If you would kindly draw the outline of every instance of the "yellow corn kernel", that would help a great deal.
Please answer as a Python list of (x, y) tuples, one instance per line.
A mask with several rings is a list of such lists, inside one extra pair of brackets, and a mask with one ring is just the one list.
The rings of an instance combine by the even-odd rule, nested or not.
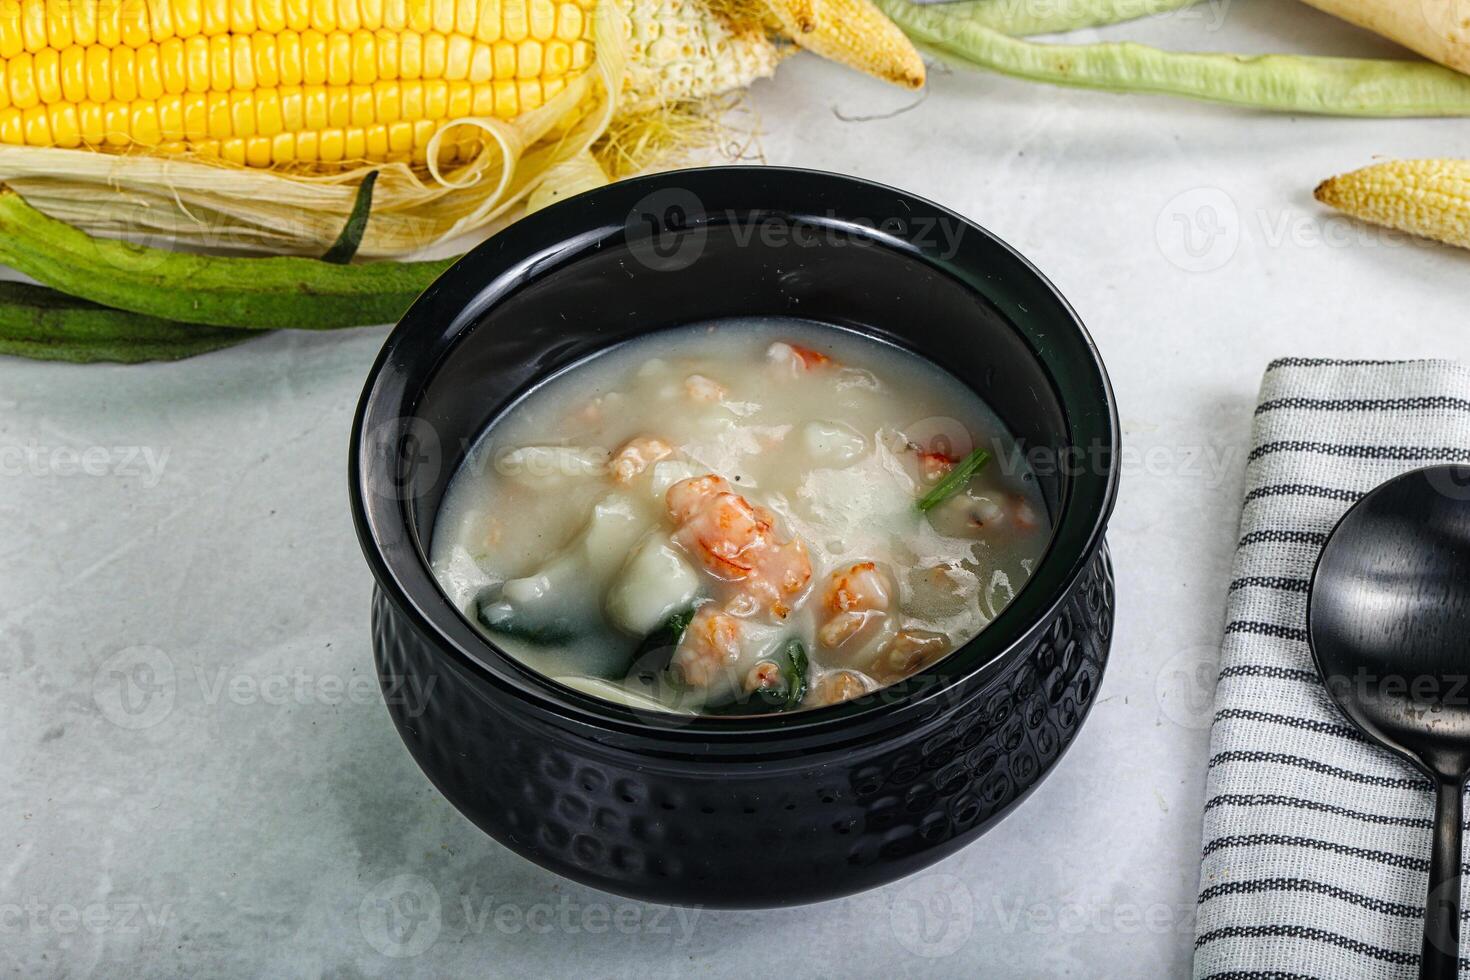
[(362, 21), (358, 6), (357, 0), (336, 0), (335, 29), (354, 33), (362, 28)]
[(324, 130), (319, 134), (318, 147), (318, 158), (325, 162), (338, 162), (342, 160), (344, 149), (344, 138), (341, 128), (334, 127)]
[(286, 31), (276, 38), (280, 84), (285, 85), (301, 85), (304, 80), (304, 58), (300, 35), (294, 31)]
[(424, 36), (421, 78), (438, 78), (443, 77), (446, 64), (447, 40), (443, 34), (432, 33)]
[(374, 94), (375, 104), (374, 111), (377, 122), (386, 124), (397, 121), (400, 117), (401, 97), (401, 90), (398, 82), (379, 82), (374, 87)]
[[(45, 0), (45, 27), (48, 46), (57, 49), (66, 49), (73, 44), (73, 35), (70, 12), (74, 0)], [(56, 126), (53, 122), (53, 133)], [(5, 0), (13, 3), (15, 0)]]
[(229, 6), (230, 32), (237, 35), (254, 33), (257, 29), (257, 19), (253, 0), (230, 0)]
[(184, 138), (192, 143), (205, 140), (209, 135), (209, 117), (207, 96), (203, 93), (190, 92), (181, 96), (181, 109)]
[[(151, 39), (156, 43), (161, 43), (175, 37), (175, 30), (173, 14), (173, 0), (146, 0), (148, 21)], [(58, 0), (64, 3), (82, 2), (82, 0)]]
[(398, 77), (399, 69), (399, 33), (386, 30), (381, 30), (376, 32), (374, 36), (377, 61), (376, 70), (377, 77), (381, 79), (394, 79)]
[(327, 123), (330, 128), (341, 128), (350, 124), (352, 103), (351, 93), (346, 87), (338, 86), (328, 86), (326, 92)]
[(174, 36), (180, 39), (188, 39), (201, 35), (203, 30), (204, 8), (204, 0), (168, 0), (173, 22)]
[(326, 128), (328, 119), (327, 110), (327, 97), (325, 88), (321, 86), (307, 86), (302, 89), (302, 114), (304, 121), (303, 131), (312, 132), (318, 132)]
[(255, 131), (262, 136), (273, 137), (284, 131), (284, 122), (282, 111), (280, 93), (273, 89), (261, 89), (256, 92), (256, 110)]
[(557, 39), (568, 42), (574, 41), (582, 38), (584, 27), (584, 18), (582, 10), (574, 3), (564, 2), (558, 8), (555, 35)]
[(416, 79), (422, 77), (423, 71), (423, 36), (416, 33), (402, 33), (399, 38), (399, 45), (400, 55), (398, 63), (398, 77), (404, 79)]
[(415, 121), (424, 117), (424, 100), (423, 83), (418, 81), (401, 82), (399, 88), (401, 94), (398, 118), (404, 121)]
[(7, 66), (7, 73), (12, 105), (21, 110), (26, 110), (40, 103), (35, 82), (33, 59), (30, 53), (22, 53), (9, 60)]
[(250, 45), (253, 60), (251, 68), (257, 85), (261, 87), (275, 87), (281, 84), (281, 76), (276, 39), (275, 35), (262, 32), (251, 36)]
[(358, 31), (351, 36), (350, 71), (350, 81), (355, 84), (370, 84), (377, 80), (377, 62), (376, 37), (374, 33), (366, 31)]
[(46, 25), (46, 7), (45, 0), (19, 0), (21, 12), (21, 24), (23, 35), (24, 49), (33, 54), (46, 48), (48, 44)]
[(348, 86), (349, 123), (354, 126), (363, 126), (371, 123), (374, 118), (374, 98), (371, 86)]
[(354, 127), (344, 131), (343, 160), (358, 161), (363, 159), (365, 148), (365, 136), (362, 128)]
[(81, 145), (81, 138), (77, 115), (77, 107), (69, 102), (48, 106), (50, 136), (55, 145), (67, 148), (73, 148)]
[(456, 34), (447, 36), (446, 42), (444, 71), (440, 77), (454, 80), (461, 80), (468, 77), (474, 44), (469, 37)]
[(152, 38), (152, 30), (149, 20), (148, 5), (142, 0), (122, 0), (119, 12), (120, 39), (123, 44), (135, 48), (150, 42)]
[(175, 37), (162, 42), (159, 46), (159, 63), (160, 75), (165, 93), (175, 95), (180, 94), (187, 89), (187, 77), (185, 71), (185, 42)]
[(83, 144), (90, 146), (100, 145), (104, 141), (105, 133), (105, 118), (102, 105), (97, 102), (88, 100), (78, 104), (78, 126)]
[(479, 0), (474, 36), (477, 40), (488, 43), (500, 40), (502, 32), (502, 0)]
[(327, 77), (327, 38), (317, 30), (307, 30), (301, 36), (302, 83), (309, 85), (325, 84)]
[(316, 132), (308, 130), (297, 134), (294, 149), (294, 159), (299, 162), (312, 163), (319, 161), (319, 149), (320, 141)]
[[(91, 46), (85, 49), (85, 81), (88, 99), (102, 103), (111, 100), (111, 61), (109, 49), (98, 46)], [(19, 58), (10, 63), (12, 79), (19, 66)]]
[(0, 111), (0, 142), (15, 145), (24, 145), (24, 133), (21, 110), (13, 108), (8, 108)]
[(6, 65), (4, 61), (0, 59), (0, 110), (6, 109), (11, 107), (11, 103), (8, 84), (6, 78)]
[(146, 146), (156, 145), (161, 140), (161, 134), (156, 106), (151, 100), (140, 100), (132, 105), (129, 132), (133, 142)]
[(245, 140), (245, 162), (247, 166), (266, 167), (270, 165), (271, 159), (272, 139), (265, 137), (255, 137)]
[(228, 91), (233, 88), (232, 77), (233, 50), (230, 36), (226, 34), (207, 36), (209, 55), (209, 84), (212, 91)]
[(0, 58), (8, 59), (18, 54), (25, 49), (23, 28), (21, 22), (21, 5), (13, 0), (0, 3)]
[(295, 158), (295, 145), (296, 141), (295, 134), (282, 132), (271, 139), (271, 156), (272, 162), (278, 164), (292, 162)]
[(349, 34), (337, 30), (325, 38), (326, 70), (326, 82), (332, 85), (345, 85), (350, 83), (352, 74), (352, 42)]
[(185, 131), (183, 109), (183, 97), (178, 95), (165, 95), (157, 100), (158, 123), (162, 141), (167, 142), (177, 142), (185, 139)]
[(523, 41), (517, 48), (517, 69), (516, 76), (521, 79), (535, 79), (541, 77), (543, 65), (543, 47), (538, 41)]
[(282, 124), (282, 129), (286, 132), (297, 132), (306, 128), (303, 113), (302, 90), (298, 87), (291, 87), (280, 90), (280, 109)]
[(284, 0), (287, 26), (291, 31), (302, 32), (311, 27), (311, 0)]
[(382, 160), (389, 152), (387, 125), (376, 124), (366, 128), (364, 135), (364, 156), (370, 160)]
[(528, 0), (502, 0), (502, 30), (504, 39), (513, 43), (518, 43), (528, 37), (530, 32), (528, 4)]
[(359, 0), (359, 8), (362, 28), (371, 31), (376, 31), (382, 28), (384, 15), (384, 5), (383, 0)]
[(56, 50), (48, 48), (36, 53), (33, 59), (33, 69), (38, 100), (43, 104), (51, 104), (61, 101), (61, 91), (59, 73), (59, 56)]
[(285, 0), (255, 0), (256, 31), (263, 35), (272, 36), (276, 35), (287, 29)]
[(129, 144), (130, 108), (126, 102), (110, 101), (103, 105), (104, 123), (104, 133), (103, 140), (106, 145), (124, 147)]
[(336, 0), (311, 0), (310, 8), (311, 12), (311, 28), (323, 34), (329, 33), (336, 28)]
[(260, 86), (255, 71), (255, 61), (252, 49), (252, 38), (248, 36), (235, 36), (231, 37), (232, 61), (232, 88), (250, 90)]
[(212, 37), (229, 33), (230, 26), (230, 7), (233, 0), (202, 0), (203, 6), (203, 17), (202, 32), (205, 36)]
[(151, 100), (159, 98), (165, 91), (162, 76), (161, 56), (158, 45), (148, 44), (138, 50), (136, 58), (137, 86), (138, 97)]
[(420, 119), (441, 120), (447, 118), (449, 90), (448, 85), (444, 80), (427, 80), (423, 84), (423, 107), (421, 112), (412, 118), (416, 121)]
[(408, 17), (407, 6), (407, 0), (384, 0), (382, 28), (397, 31), (406, 30)]
[(543, 41), (551, 39), (554, 35), (558, 18), (556, 4), (551, 0), (530, 0), (528, 12), (528, 20), (530, 35), (534, 40)]
[(231, 135), (238, 137), (248, 137), (256, 134), (255, 93), (246, 91), (233, 91), (228, 94), (229, 105), (228, 114)]
[(219, 151), (220, 159), (237, 166), (244, 166), (246, 162), (245, 141), (241, 139), (224, 139), (219, 141)]
[(518, 103), (516, 95), (516, 85), (513, 79), (498, 79), (490, 84), (494, 95), (494, 114), (502, 118), (511, 118), (518, 114)]
[(112, 98), (117, 101), (128, 102), (136, 98), (138, 94), (136, 67), (136, 53), (132, 48), (119, 47), (111, 51), (111, 80)]
[(224, 139), (231, 134), (231, 102), (228, 92), (209, 91), (204, 93), (207, 131), (209, 137), (213, 139)]
[(201, 92), (210, 90), (210, 81), (211, 49), (210, 40), (199, 34), (189, 37), (184, 43), (183, 69), (186, 80), (187, 91)]
[(406, 27), (414, 32), (425, 33), (433, 29), (432, 0), (405, 0), (405, 5), (407, 18)]
[(51, 137), (48, 115), (46, 107), (38, 105), (22, 111), (22, 125), (25, 135), (25, 140), (28, 145), (43, 146), (50, 145)]

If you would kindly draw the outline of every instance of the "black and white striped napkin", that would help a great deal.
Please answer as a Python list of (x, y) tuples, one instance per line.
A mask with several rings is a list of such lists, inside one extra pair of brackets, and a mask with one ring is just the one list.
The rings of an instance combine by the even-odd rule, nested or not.
[(1470, 368), (1446, 361), (1340, 361), (1286, 357), (1269, 365), (1255, 415), (1240, 535), (1231, 581), (1209, 761), (1194, 976), (1216, 980), (1264, 980), (1417, 977), (1434, 803), (1429, 782), (1411, 767), (1361, 739), (1329, 699), (1313, 667), (1305, 630), (1306, 591), (1317, 556), (1336, 521), (1363, 494), (1399, 473), (1440, 462), (1470, 460)]

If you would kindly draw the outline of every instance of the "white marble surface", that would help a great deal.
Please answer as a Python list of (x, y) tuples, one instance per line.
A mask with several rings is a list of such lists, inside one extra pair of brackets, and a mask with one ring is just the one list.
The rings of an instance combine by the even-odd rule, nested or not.
[[(0, 967), (10, 974), (49, 976), (710, 976), (1179, 977), (1189, 968), (1211, 676), (1255, 389), (1266, 361), (1279, 354), (1470, 357), (1463, 300), (1470, 256), (1362, 229), (1322, 211), (1309, 197), (1316, 180), (1383, 155), (1465, 155), (1470, 145), (1464, 123), (1268, 117), (1180, 102), (1056, 90), (970, 74), (936, 74), (926, 100), (894, 118), (846, 123), (838, 115), (887, 113), (913, 99), (803, 56), (755, 94), (767, 161), (841, 170), (907, 187), (981, 221), (1036, 261), (1072, 300), (1100, 343), (1118, 392), (1129, 456), (1112, 532), (1120, 605), (1113, 661), (1082, 739), (1025, 807), (976, 844), (913, 880), (842, 901), (783, 912), (670, 914), (560, 881), (492, 843), (440, 799), (403, 750), (372, 685), (366, 620), (370, 583), (347, 517), (344, 465), (349, 415), (383, 329), (332, 336), (280, 335), (174, 366), (76, 367), (0, 360)], [(1242, 0), (1108, 32), (1182, 47), (1370, 52), (1390, 50), (1297, 4)], [(403, 895), (429, 899), (417, 928), (393, 946), (364, 910)], [(152, 686), (120, 687), (117, 666), (152, 665)], [(912, 899), (949, 900), (956, 914), (916, 920)]]

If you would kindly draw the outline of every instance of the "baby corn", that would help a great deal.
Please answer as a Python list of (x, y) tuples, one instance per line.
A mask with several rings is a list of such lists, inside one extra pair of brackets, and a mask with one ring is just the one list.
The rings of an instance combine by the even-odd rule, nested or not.
[(1316, 199), (1349, 215), (1369, 222), (1470, 249), (1470, 161), (1455, 159), (1416, 159), (1384, 162), (1323, 181), (1314, 191)]

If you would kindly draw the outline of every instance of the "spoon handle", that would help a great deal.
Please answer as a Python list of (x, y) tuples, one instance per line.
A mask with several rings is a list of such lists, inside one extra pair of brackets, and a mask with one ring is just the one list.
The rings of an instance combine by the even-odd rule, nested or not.
[(1463, 782), (1440, 779), (1436, 791), (1436, 812), (1421, 958), (1420, 980), (1455, 980), (1458, 976), (1461, 880), (1462, 806)]

